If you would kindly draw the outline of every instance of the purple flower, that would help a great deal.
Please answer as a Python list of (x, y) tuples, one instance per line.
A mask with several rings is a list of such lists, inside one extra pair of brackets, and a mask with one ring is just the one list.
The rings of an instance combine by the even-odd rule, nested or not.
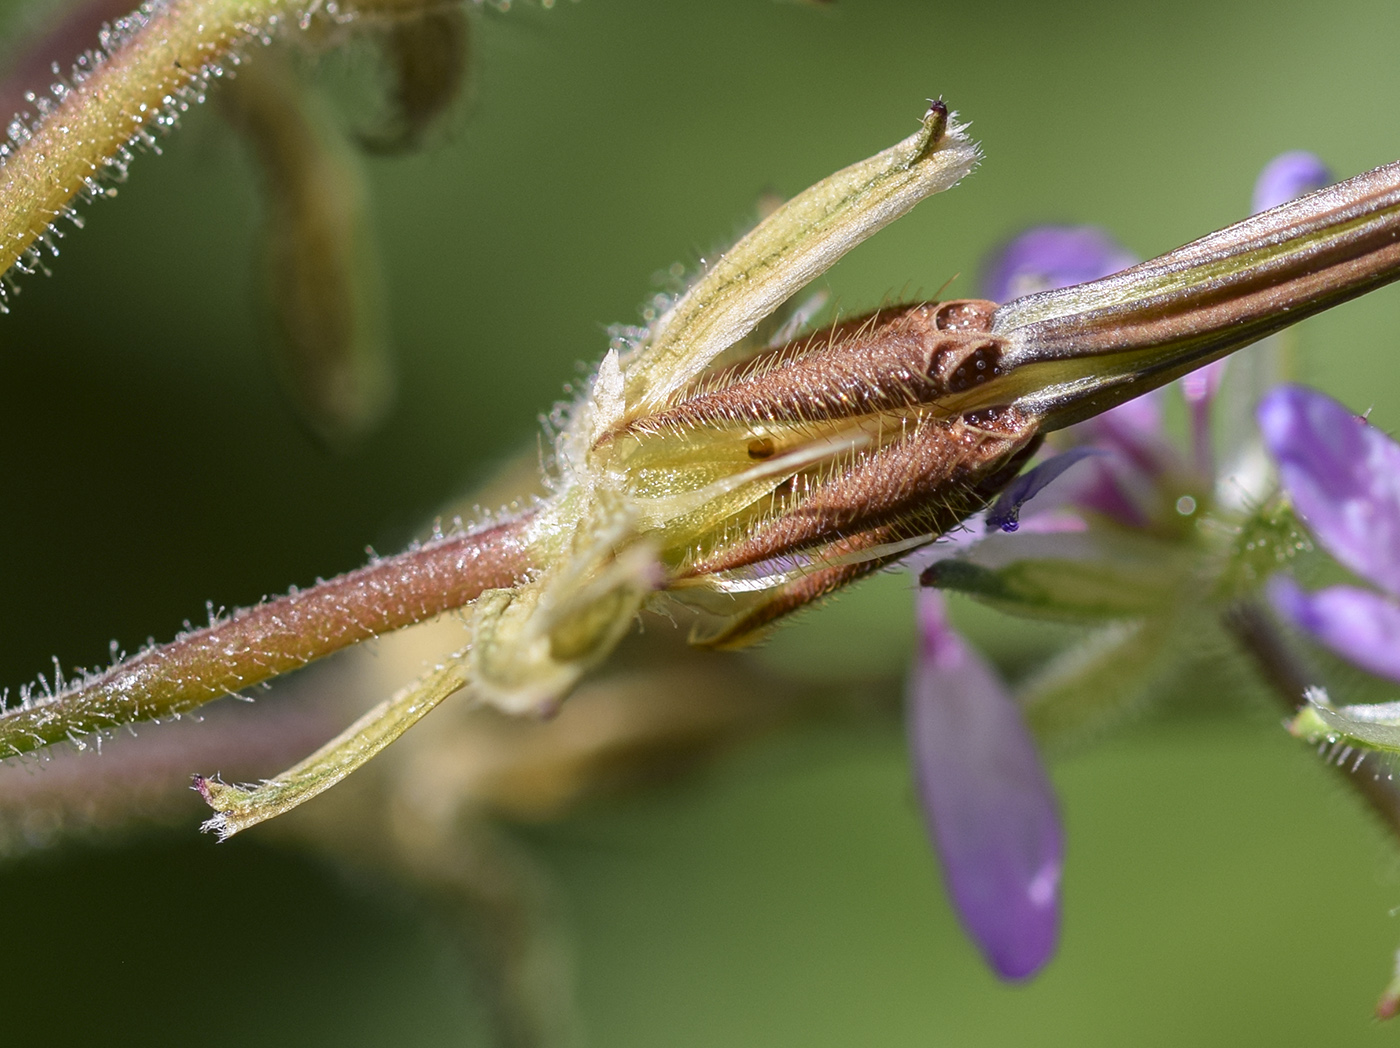
[(1108, 452), (1107, 456), (1086, 466), (1075, 478), (1076, 488), (1069, 498), (1080, 507), (1129, 528), (1149, 527), (1160, 506), (1159, 482), (1166, 476), (1186, 473), (1180, 454), (1168, 439), (1163, 425), (1162, 393), (1159, 389), (1115, 408), (1068, 431), (1072, 439)]
[(1104, 231), (1095, 226), (1041, 226), (1033, 229), (1015, 238), (992, 256), (992, 261), (986, 267), (982, 284), (985, 297), (997, 302), (1005, 302), (1037, 292), (1065, 287), (1105, 277), (1135, 264), (1138, 260)]
[(1331, 172), (1323, 162), (1312, 153), (1302, 150), (1286, 152), (1276, 157), (1265, 166), (1256, 181), (1252, 201), (1252, 214), (1265, 211), (1330, 184), (1333, 180)]
[(1279, 469), (1281, 482), (1295, 510), (1321, 546), (1348, 569), (1383, 592), (1343, 584), (1308, 593), (1287, 577), (1275, 577), (1269, 592), (1277, 612), (1348, 660), (1378, 675), (1400, 681), (1400, 444), (1325, 394), (1299, 386), (1282, 386), (1262, 401), (1257, 415), (1264, 440)]
[(917, 782), (926, 822), (944, 866), (947, 887), (962, 923), (998, 975), (1007, 980), (1024, 980), (1038, 972), (1054, 953), (1059, 931), (1059, 884), (1063, 862), (1064, 836), (1052, 788), (1020, 710), (988, 665), (948, 626), (942, 596), (931, 589), (919, 592), (920, 650), (908, 687), (909, 733)]
[[(919, 593), (920, 647), (908, 685), (909, 736), (920, 801), (928, 828), (944, 869), (947, 890), (964, 927), (1000, 978), (1019, 981), (1035, 975), (1052, 956), (1058, 939), (1064, 837), (1053, 790), (1019, 708), (992, 670), (949, 626), (941, 594), (926, 588)], [(1048, 227), (1031, 231), (1008, 245), (991, 268), (983, 293), (999, 301), (1105, 276), (1137, 261), (1103, 232), (1091, 227)], [(1021, 507), (1079, 461), (1100, 451), (1080, 447), (1042, 462), (1013, 483), (988, 515), (988, 529), (1017, 530)], [(941, 554), (978, 540), (970, 534), (965, 541), (940, 543)], [(1140, 408), (1120, 407), (1127, 431)]]

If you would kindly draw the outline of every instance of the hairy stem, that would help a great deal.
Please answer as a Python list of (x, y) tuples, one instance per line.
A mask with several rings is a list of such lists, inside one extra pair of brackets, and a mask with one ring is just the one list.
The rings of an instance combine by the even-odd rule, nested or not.
[[(1233, 605), (1221, 616), (1224, 626), (1254, 663), (1275, 697), (1289, 714), (1294, 714), (1306, 704), (1304, 693), (1309, 686), (1318, 683), (1318, 676), (1298, 658), (1295, 649), (1279, 631), (1264, 609), (1254, 601), (1244, 600)], [(1400, 790), (1392, 780), (1386, 758), (1376, 752), (1367, 752), (1358, 762), (1333, 765), (1346, 783), (1364, 799), (1393, 835), (1400, 840)]]
[(107, 173), (124, 174), (133, 144), (152, 142), (151, 126), (169, 126), (190, 103), (201, 98), (208, 80), (223, 73), (223, 63), (237, 61), (236, 49), (253, 40), (264, 38), (284, 20), (294, 16), (307, 4), (302, 0), (156, 0), (101, 33), (101, 48), (80, 58), (69, 83), (37, 99), (34, 125), (15, 122), (0, 171), (0, 273), (21, 261), (38, 262), (35, 242), (47, 235), (56, 217), (71, 214), (70, 203), (79, 192), (101, 193), (98, 182)]
[(6, 119), (31, 107), (27, 97), (29, 93), (39, 93), (55, 79), (52, 69), (56, 63), (60, 69), (71, 67), (76, 56), (85, 52), (97, 42), (102, 26), (129, 13), (134, 5), (132, 0), (83, 0), (70, 5), (56, 4), (57, 9), (44, 19), (43, 30), (16, 41), (5, 40), (5, 72), (0, 84), (0, 112)]
[(489, 528), (443, 539), (251, 608), (138, 655), (57, 695), (29, 699), (0, 715), (0, 754), (16, 754), (118, 724), (169, 716), (284, 673), (343, 648), (463, 606), (488, 589), (518, 585), (532, 566), (522, 536), (531, 518), (524, 517)]

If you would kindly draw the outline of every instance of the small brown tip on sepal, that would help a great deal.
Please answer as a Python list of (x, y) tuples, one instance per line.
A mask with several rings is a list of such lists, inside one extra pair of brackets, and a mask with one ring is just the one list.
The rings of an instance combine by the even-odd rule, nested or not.
[(949, 117), (949, 109), (943, 97), (931, 100), (929, 106), (922, 119), (929, 136), (929, 146), (934, 147), (939, 144), (946, 130)]
[(212, 778), (197, 774), (192, 776), (192, 789), (198, 792), (205, 803), (216, 810), (216, 814), (201, 824), (200, 828), (202, 832), (214, 832), (220, 842), (227, 840), (236, 830), (229, 827), (226, 815), (221, 809), (220, 799), (225, 793), (238, 788), (228, 786), (216, 777)]
[(205, 802), (212, 805), (213, 789), (215, 785), (210, 779), (204, 776), (196, 774), (192, 776), (192, 783), (191, 788), (199, 793)]
[(918, 148), (917, 159), (925, 159), (941, 147), (947, 134), (950, 117), (950, 112), (944, 100), (940, 97), (929, 101), (929, 106), (922, 118), (922, 140)]

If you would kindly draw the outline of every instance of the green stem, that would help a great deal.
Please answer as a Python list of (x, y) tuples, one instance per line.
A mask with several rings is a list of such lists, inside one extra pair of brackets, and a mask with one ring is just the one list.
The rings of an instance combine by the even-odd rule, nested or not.
[(151, 141), (152, 126), (168, 127), (191, 102), (201, 98), (209, 80), (222, 74), (224, 63), (236, 62), (238, 49), (255, 40), (264, 39), (284, 21), (297, 17), (306, 6), (305, 0), (172, 0), (118, 21), (102, 40), (102, 50), (92, 53), (75, 68), (71, 85), (57, 95), (40, 97), (36, 122), (8, 145), (0, 172), (0, 273), (20, 262), (38, 262), (36, 241), (47, 235), (58, 216), (71, 215), (71, 200), (81, 192), (100, 193), (99, 183), (107, 174), (123, 175), (134, 145)]

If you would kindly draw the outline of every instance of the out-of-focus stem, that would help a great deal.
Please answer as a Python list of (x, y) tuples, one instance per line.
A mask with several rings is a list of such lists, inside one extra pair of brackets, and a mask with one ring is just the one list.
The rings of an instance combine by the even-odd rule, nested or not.
[[(1254, 663), (1275, 697), (1289, 714), (1294, 714), (1307, 703), (1303, 695), (1308, 687), (1318, 682), (1318, 676), (1303, 663), (1261, 606), (1246, 599), (1233, 605), (1221, 616), (1224, 626)], [(1391, 779), (1387, 760), (1380, 754), (1368, 751), (1359, 760), (1333, 765), (1347, 785), (1363, 797), (1395, 838), (1400, 839), (1400, 790)]]
[(170, 0), (124, 18), (103, 40), (103, 50), (74, 72), (74, 83), (58, 97), (46, 97), (36, 124), (13, 145), (0, 170), (0, 272), (8, 271), (69, 207), (71, 199), (101, 178), (107, 166), (155, 124), (168, 124), (187, 105), (186, 94), (201, 92), (207, 79), (217, 76), (238, 47), (271, 32), (279, 23), (307, 6), (303, 0)]
[(284, 57), (270, 50), (225, 85), (224, 111), (252, 149), (260, 170), (265, 213), (261, 273), (277, 330), (276, 362), (288, 394), (315, 435), (332, 446), (365, 434), (380, 421), (392, 399), (393, 375), (381, 309), (382, 283), (367, 204), (368, 192), (360, 165), (311, 92), (300, 84)]
[(295, 669), (348, 646), (463, 606), (488, 589), (518, 585), (532, 566), (522, 535), (531, 518), (524, 518), (440, 540), (237, 613), (233, 617), (144, 652), (57, 695), (34, 698), (0, 715), (0, 754), (18, 754), (64, 739), (120, 724), (172, 715)]

